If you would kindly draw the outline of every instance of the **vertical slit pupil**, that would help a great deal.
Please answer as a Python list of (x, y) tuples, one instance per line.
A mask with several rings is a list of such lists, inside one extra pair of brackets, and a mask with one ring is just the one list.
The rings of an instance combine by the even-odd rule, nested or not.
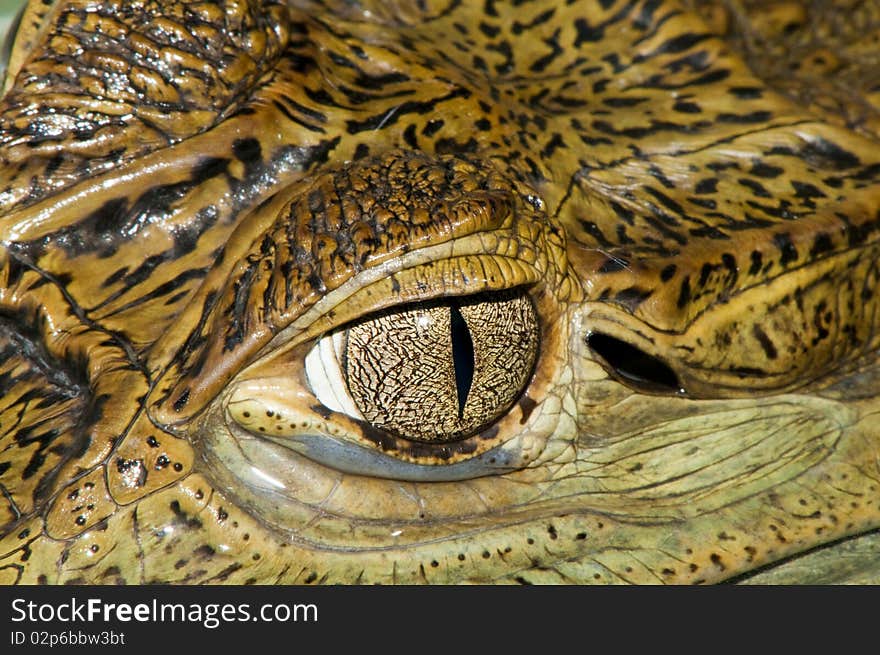
[(459, 419), (463, 419), (463, 413), (473, 380), (475, 363), (473, 344), (469, 329), (457, 305), (452, 303), (451, 308), (450, 324), (453, 362), (458, 402), (458, 410)]

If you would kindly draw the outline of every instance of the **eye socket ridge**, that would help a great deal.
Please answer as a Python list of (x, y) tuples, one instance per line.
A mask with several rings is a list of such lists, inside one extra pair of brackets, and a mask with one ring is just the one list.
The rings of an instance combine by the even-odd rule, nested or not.
[(318, 400), (331, 409), (341, 411), (395, 437), (424, 444), (447, 444), (473, 436), (493, 424), (516, 402), (532, 377), (539, 350), (539, 324), (535, 306), (524, 288), (499, 291), (405, 305), (365, 317), (322, 337), (306, 358), (307, 377)]

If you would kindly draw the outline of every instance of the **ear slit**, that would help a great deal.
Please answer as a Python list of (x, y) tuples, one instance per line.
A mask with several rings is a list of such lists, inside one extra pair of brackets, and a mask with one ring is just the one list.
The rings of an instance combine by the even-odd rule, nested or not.
[(684, 393), (679, 378), (670, 366), (660, 359), (622, 340), (603, 333), (591, 333), (586, 338), (586, 343), (607, 365), (621, 381), (637, 390), (653, 392)]

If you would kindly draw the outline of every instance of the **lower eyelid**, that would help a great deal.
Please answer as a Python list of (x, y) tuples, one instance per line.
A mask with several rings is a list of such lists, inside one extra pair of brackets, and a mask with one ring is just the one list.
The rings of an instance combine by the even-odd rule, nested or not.
[(346, 473), (399, 480), (420, 481), (449, 481), (470, 479), (486, 475), (496, 475), (521, 466), (517, 451), (509, 453), (500, 446), (468, 460), (446, 465), (432, 465), (418, 464), (394, 458), (381, 452), (366, 449), (357, 445), (337, 440), (325, 435), (301, 435), (293, 442), (287, 442), (285, 446), (318, 463)]

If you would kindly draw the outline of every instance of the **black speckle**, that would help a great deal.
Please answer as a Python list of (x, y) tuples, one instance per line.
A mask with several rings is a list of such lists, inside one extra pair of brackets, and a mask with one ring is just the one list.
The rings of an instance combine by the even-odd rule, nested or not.
[(778, 352), (776, 347), (770, 338), (758, 324), (753, 324), (753, 334), (761, 346), (767, 358), (774, 361), (778, 356)]
[(694, 191), (698, 194), (708, 194), (715, 193), (717, 190), (718, 178), (707, 178), (699, 181), (696, 185)]
[(749, 172), (753, 175), (764, 178), (773, 178), (777, 177), (783, 173), (784, 169), (780, 167), (774, 166), (758, 161), (753, 166)]
[(761, 270), (763, 263), (763, 257), (761, 251), (752, 251), (750, 255), (751, 264), (749, 270), (749, 274), (753, 276), (758, 274)]
[(781, 253), (780, 264), (784, 266), (798, 259), (798, 253), (797, 249), (791, 240), (791, 236), (787, 233), (779, 233), (774, 235), (774, 243)]
[(370, 155), (370, 150), (368, 145), (364, 143), (359, 143), (356, 148), (354, 154), (353, 159), (356, 160), (362, 159)]
[(763, 94), (763, 89), (760, 87), (732, 87), (728, 89), (729, 93), (740, 99), (754, 99), (761, 98)]
[(823, 232), (816, 235), (813, 246), (811, 249), (810, 254), (813, 258), (817, 257), (832, 250), (834, 246), (829, 234)]
[(689, 277), (685, 277), (682, 281), (680, 289), (679, 297), (676, 305), (680, 308), (683, 308), (689, 304), (691, 298), (690, 279)]
[(209, 559), (213, 557), (215, 553), (215, 549), (209, 545), (205, 544), (197, 548), (193, 553), (194, 556), (201, 560)]
[(234, 156), (245, 164), (252, 164), (261, 158), (261, 146), (259, 140), (255, 138), (243, 138), (235, 141), (232, 147)]

